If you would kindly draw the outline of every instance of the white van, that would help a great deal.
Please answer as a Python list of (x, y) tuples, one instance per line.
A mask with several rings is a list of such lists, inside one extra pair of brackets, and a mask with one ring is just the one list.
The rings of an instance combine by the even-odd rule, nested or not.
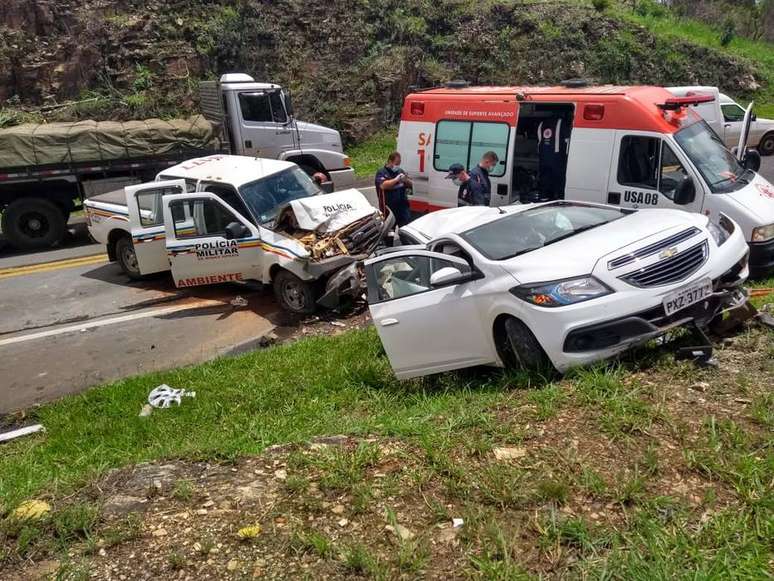
[[(702, 86), (688, 86), (684, 87), (667, 87), (669, 91), (676, 96), (683, 97), (698, 94), (710, 94), (716, 98), (712, 101), (696, 105), (695, 109), (721, 138), (729, 149), (735, 149), (738, 145), (744, 124), (746, 108), (741, 106), (728, 96), (719, 92), (718, 87)], [(759, 118), (753, 113), (750, 125), (748, 141), (749, 146), (757, 148), (761, 155), (767, 156), (774, 154), (774, 120)]]

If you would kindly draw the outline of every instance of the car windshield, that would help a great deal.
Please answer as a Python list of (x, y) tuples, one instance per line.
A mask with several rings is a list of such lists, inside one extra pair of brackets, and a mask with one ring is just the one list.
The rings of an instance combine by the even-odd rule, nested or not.
[(728, 150), (720, 139), (710, 128), (705, 121), (699, 121), (675, 133), (675, 138), (677, 142), (699, 171), (713, 193), (724, 193), (740, 189), (749, 182), (747, 172), (740, 164), (734, 155)]
[(543, 247), (623, 217), (626, 213), (619, 209), (599, 207), (563, 202), (558, 202), (517, 213), (511, 214), (464, 232), (460, 235), (486, 257), (493, 260), (505, 260)]
[(245, 202), (258, 221), (262, 224), (275, 220), (279, 211), (292, 200), (304, 198), (320, 194), (321, 191), (311, 178), (298, 167), (293, 167), (243, 186), (239, 190)]

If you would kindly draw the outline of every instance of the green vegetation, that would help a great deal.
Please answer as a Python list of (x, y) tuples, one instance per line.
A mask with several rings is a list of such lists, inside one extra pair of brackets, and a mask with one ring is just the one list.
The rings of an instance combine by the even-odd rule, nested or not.
[[(756, 100), (756, 112), (763, 117), (774, 117), (774, 44), (764, 41), (758, 41), (740, 36), (729, 35), (723, 24), (715, 27), (693, 20), (680, 18), (663, 9), (656, 11), (631, 11), (618, 8), (617, 13), (623, 18), (644, 26), (657, 37), (672, 41), (688, 41), (707, 48), (722, 51), (728, 54), (744, 59), (753, 64), (757, 73), (761, 78), (763, 86), (751, 95), (738, 95), (739, 97), (750, 96)], [(727, 88), (730, 93), (735, 92)]]
[(373, 177), (378, 169), (380, 169), (386, 162), (388, 156), (396, 147), (397, 128), (393, 127), (388, 127), (375, 133), (370, 137), (349, 148), (347, 152), (352, 161), (352, 165), (358, 177)]

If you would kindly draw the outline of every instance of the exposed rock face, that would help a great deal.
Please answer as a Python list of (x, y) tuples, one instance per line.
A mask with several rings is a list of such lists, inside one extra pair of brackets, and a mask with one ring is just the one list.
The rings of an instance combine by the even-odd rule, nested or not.
[(442, 0), (433, 3), (384, 0), (377, 2), (277, 0), (208, 1), (193, 0), (0, 0), (0, 106), (11, 98), (25, 105), (45, 105), (99, 94), (110, 103), (86, 110), (68, 110), (56, 114), (103, 119), (185, 114), (196, 108), (198, 79), (240, 70), (291, 88), (299, 117), (339, 127), (349, 139), (361, 137), (399, 117), (401, 101), (412, 85), (430, 86), (456, 77), (483, 84), (546, 84), (581, 75), (601, 82), (722, 85), (726, 91), (743, 95), (755, 90), (760, 83), (752, 64), (688, 43), (659, 41), (643, 28), (602, 15), (582, 4), (516, 4), (502, 0), (484, 4)]

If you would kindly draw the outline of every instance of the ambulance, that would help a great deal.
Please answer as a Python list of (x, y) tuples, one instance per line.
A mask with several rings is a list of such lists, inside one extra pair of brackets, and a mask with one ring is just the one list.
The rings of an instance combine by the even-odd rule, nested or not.
[[(760, 154), (745, 147), (749, 129), (742, 130), (736, 156), (728, 150), (718, 136), (692, 108), (715, 98), (708, 94), (677, 96), (658, 86), (591, 86), (579, 81), (552, 87), (472, 87), (457, 81), (446, 86), (415, 92), (404, 98), (398, 140), (403, 169), (414, 182), (410, 202), (413, 214), (458, 206), (458, 185), (446, 178), (450, 166), (458, 162), (469, 169), (477, 164), (483, 153), (494, 150), (500, 161), (490, 173), (493, 206), (559, 199), (586, 201), (633, 209), (676, 209), (705, 214), (714, 222), (736, 222), (750, 248), (750, 268), (756, 275), (774, 270), (774, 186), (755, 172), (760, 166)], [(744, 118), (748, 129), (752, 115), (750, 105)]]

